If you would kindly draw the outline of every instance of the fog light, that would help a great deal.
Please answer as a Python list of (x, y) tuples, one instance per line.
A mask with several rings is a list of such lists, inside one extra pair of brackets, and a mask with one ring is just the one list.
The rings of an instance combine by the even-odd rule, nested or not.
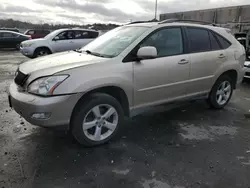
[(41, 113), (36, 113), (32, 114), (31, 118), (34, 119), (49, 119), (51, 115), (51, 113), (45, 112)]

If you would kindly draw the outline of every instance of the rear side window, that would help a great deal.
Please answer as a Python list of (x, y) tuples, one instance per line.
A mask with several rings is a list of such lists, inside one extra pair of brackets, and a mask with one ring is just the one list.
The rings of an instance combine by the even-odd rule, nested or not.
[(210, 42), (209, 33), (208, 31), (204, 29), (194, 28), (187, 28), (188, 40), (189, 38), (190, 44), (190, 52), (192, 53), (196, 53), (200, 52), (209, 51), (211, 50)]
[(49, 31), (45, 30), (38, 30), (37, 29), (36, 34), (46, 35), (49, 34)]
[(222, 48), (225, 49), (231, 46), (231, 43), (226, 40), (226, 39), (221, 36), (217, 34), (215, 34), (217, 39), (218, 39), (219, 42)]
[(6, 38), (17, 37), (17, 35), (13, 33), (3, 32), (2, 35), (3, 38)]
[(220, 50), (221, 49), (220, 44), (219, 44), (217, 39), (215, 37), (213, 33), (209, 32), (209, 34), (211, 45), (211, 49), (214, 50)]
[(28, 35), (32, 35), (36, 33), (35, 32), (34, 30), (30, 30), (29, 32), (28, 30)]
[(96, 38), (98, 36), (98, 32), (86, 31), (82, 31), (78, 30), (80, 31), (75, 31), (75, 39), (87, 39)]

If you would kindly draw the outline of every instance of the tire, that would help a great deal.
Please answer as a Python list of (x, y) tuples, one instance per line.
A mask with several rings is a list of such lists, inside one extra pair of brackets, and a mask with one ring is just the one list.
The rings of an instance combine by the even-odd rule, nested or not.
[[(124, 113), (122, 108), (119, 102), (113, 97), (109, 95), (100, 93), (97, 93), (90, 96), (84, 100), (79, 102), (76, 107), (72, 115), (71, 124), (71, 130), (73, 135), (78, 142), (83, 145), (88, 147), (97, 146), (106, 143), (115, 137), (123, 123), (124, 119)], [(112, 115), (107, 115), (105, 120), (105, 113)], [(99, 110), (99, 116), (98, 113), (98, 108)], [(109, 111), (111, 113), (106, 113)]]
[(16, 48), (15, 46), (16, 50), (20, 50), (20, 44), (16, 44)]
[(51, 54), (51, 51), (47, 48), (37, 48), (34, 53), (33, 58), (41, 57), (47, 55)]
[[(210, 106), (211, 107), (215, 109), (221, 109), (225, 107), (227, 105), (231, 98), (233, 93), (233, 83), (232, 79), (228, 76), (226, 75), (222, 75), (216, 82), (212, 88), (207, 101)], [(222, 84), (226, 84), (224, 88), (223, 90), (223, 87), (224, 85)], [(229, 86), (229, 90), (228, 88)]]

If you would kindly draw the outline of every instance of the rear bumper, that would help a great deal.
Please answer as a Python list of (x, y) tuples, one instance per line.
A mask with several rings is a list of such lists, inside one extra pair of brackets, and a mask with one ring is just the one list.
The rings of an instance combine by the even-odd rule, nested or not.
[(246, 67), (245, 69), (246, 69), (244, 76), (244, 78), (250, 79), (250, 67)]
[[(69, 126), (71, 115), (76, 104), (80, 98), (82, 94), (76, 94), (59, 96), (49, 97), (43, 97), (37, 96), (24, 92), (18, 91), (18, 87), (15, 83), (11, 83), (9, 90), (9, 98), (10, 104), (15, 111), (19, 114), (27, 121), (32, 124), (44, 127), (58, 128), (59, 127), (69, 128)], [(32, 115), (41, 113), (46, 113), (49, 117), (43, 119), (32, 116)]]
[(244, 67), (241, 69), (242, 70), (238, 72), (237, 86), (241, 84), (243, 80), (247, 70), (246, 67)]

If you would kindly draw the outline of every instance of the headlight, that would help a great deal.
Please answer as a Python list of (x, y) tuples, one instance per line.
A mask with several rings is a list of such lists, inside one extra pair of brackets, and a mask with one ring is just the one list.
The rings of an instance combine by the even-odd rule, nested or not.
[(66, 75), (59, 75), (57, 76), (51, 76), (40, 78), (37, 79), (32, 82), (31, 83), (28, 87), (28, 92), (30, 93), (47, 96), (53, 95), (54, 90), (66, 79), (70, 76)]
[(23, 43), (22, 46), (25, 47), (29, 47), (33, 45), (35, 43)]

